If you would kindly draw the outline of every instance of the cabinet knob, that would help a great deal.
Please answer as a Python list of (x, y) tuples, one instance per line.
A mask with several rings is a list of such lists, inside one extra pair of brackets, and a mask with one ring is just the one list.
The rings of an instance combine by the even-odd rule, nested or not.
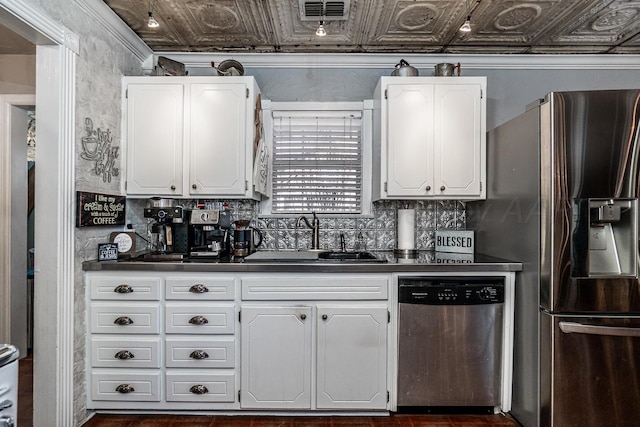
[(197, 189), (197, 185), (196, 184), (192, 184), (192, 189), (195, 189), (193, 190)]
[(189, 292), (194, 293), (204, 293), (209, 292), (209, 289), (205, 286), (202, 284), (195, 284), (189, 288)]
[(176, 190), (176, 186), (175, 185), (171, 185), (170, 188), (172, 190)]
[(307, 316), (306, 317), (306, 313), (305, 315), (304, 313), (300, 315), (300, 318), (303, 320), (305, 320)]
[(426, 191), (430, 191), (431, 190), (431, 186), (429, 185), (427, 185), (425, 189)]
[(131, 393), (135, 391), (135, 389), (131, 386), (128, 384), (121, 384), (117, 386), (115, 390), (116, 391), (123, 394)]
[(327, 320), (328, 318), (329, 317), (325, 314), (322, 315), (322, 320)]
[(195, 385), (190, 388), (190, 392), (194, 394), (199, 394), (197, 395), (205, 394), (209, 392), (206, 386), (198, 384), (199, 385)]
[(189, 357), (196, 360), (200, 360), (209, 358), (209, 354), (202, 350), (194, 350), (194, 351), (190, 353)]
[(116, 318), (113, 323), (117, 325), (130, 325), (134, 323), (134, 321), (130, 318), (126, 316), (121, 316), (117, 318)]
[(445, 186), (441, 186), (440, 189), (440, 191), (444, 191), (445, 190)]
[(124, 284), (120, 284), (122, 285), (119, 285), (114, 288), (114, 292), (117, 293), (124, 294), (131, 293), (133, 292), (133, 288), (131, 286)]
[(208, 320), (205, 317), (201, 316), (193, 316), (189, 321), (189, 323), (195, 325), (199, 325), (208, 324)]
[(131, 359), (135, 358), (134, 354), (127, 350), (120, 350), (122, 351), (118, 351), (114, 356), (116, 359), (125, 360)]

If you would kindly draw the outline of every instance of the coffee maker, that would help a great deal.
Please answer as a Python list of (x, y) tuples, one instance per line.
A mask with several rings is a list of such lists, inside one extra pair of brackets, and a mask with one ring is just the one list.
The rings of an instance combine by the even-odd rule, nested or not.
[(145, 259), (162, 260), (167, 260), (182, 259), (184, 255), (188, 254), (189, 248), (189, 227), (188, 222), (185, 218), (189, 211), (180, 206), (176, 206), (173, 200), (169, 199), (161, 199), (155, 198), (150, 200), (149, 205), (144, 210), (144, 217), (154, 221), (149, 224), (150, 238), (150, 253), (145, 255)]
[(229, 214), (227, 211), (215, 209), (193, 209), (190, 214), (190, 256), (193, 258), (219, 258), (229, 255)]

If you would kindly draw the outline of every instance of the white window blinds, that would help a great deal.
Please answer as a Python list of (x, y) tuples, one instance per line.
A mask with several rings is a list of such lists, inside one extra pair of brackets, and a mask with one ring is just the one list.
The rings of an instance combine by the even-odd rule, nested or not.
[(313, 211), (319, 213), (360, 213), (362, 192), (362, 111), (273, 111), (272, 213), (297, 213)]

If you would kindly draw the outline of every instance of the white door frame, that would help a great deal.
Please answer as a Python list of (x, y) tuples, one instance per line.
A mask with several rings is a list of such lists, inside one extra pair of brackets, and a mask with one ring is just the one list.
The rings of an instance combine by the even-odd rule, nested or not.
[[(74, 426), (74, 385), (73, 376), (74, 354), (74, 220), (75, 134), (74, 130), (75, 110), (75, 67), (80, 39), (66, 28), (23, 0), (0, 0), (0, 24), (4, 25), (37, 45), (36, 104), (38, 111), (38, 148), (36, 154), (38, 169), (36, 176), (36, 205), (46, 208), (36, 210), (35, 224), (36, 230), (35, 238), (36, 256), (35, 264), (34, 339), (34, 426)], [(9, 171), (1, 164), (0, 179), (5, 182)], [(4, 190), (0, 198), (0, 204), (5, 207), (7, 194)], [(7, 269), (4, 256), (0, 260), (0, 268)], [(6, 233), (6, 220), (1, 224), (0, 233)], [(0, 148), (4, 160), (5, 146)], [(7, 253), (2, 246), (0, 252)]]

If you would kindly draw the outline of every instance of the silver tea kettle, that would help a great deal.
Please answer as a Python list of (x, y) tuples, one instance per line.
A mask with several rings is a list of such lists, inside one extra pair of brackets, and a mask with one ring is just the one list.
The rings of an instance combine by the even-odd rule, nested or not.
[(410, 66), (404, 59), (401, 59), (399, 63), (395, 65), (395, 69), (391, 74), (391, 76), (401, 76), (406, 77), (417, 76), (419, 75), (418, 70), (414, 67)]

